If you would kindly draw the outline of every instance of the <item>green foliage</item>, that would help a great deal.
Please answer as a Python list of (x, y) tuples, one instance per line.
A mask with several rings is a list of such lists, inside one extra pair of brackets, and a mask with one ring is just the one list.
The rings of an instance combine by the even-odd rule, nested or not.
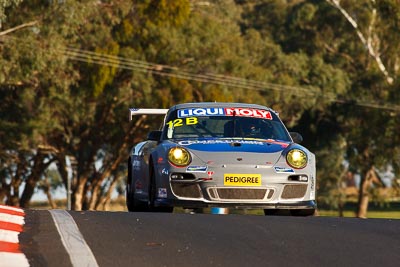
[(0, 0), (0, 29), (2, 28), (2, 24), (3, 22), (6, 18), (7, 17), (6, 12), (7, 8), (11, 8), (12, 6), (16, 6), (22, 2), (22, 0)]
[(149, 4), (145, 11), (149, 17), (147, 18), (152, 18), (151, 22), (160, 27), (168, 25), (178, 26), (183, 24), (189, 15), (190, 11), (190, 2), (186, 0), (162, 0), (158, 1), (149, 1)]

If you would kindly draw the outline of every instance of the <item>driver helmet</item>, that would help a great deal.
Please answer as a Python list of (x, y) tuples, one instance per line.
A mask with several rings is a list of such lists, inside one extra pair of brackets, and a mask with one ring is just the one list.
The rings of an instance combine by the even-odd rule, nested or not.
[(261, 132), (261, 130), (256, 120), (252, 119), (245, 119), (242, 124), (242, 130), (245, 136), (252, 136), (259, 135)]

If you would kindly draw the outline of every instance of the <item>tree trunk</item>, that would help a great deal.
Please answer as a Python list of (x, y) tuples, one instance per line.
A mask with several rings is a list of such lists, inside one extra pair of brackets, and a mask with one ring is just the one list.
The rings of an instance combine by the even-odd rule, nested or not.
[(58, 171), (59, 172), (64, 185), (67, 190), (68, 186), (68, 173), (66, 161), (66, 155), (63, 153), (59, 153), (57, 156), (57, 161), (56, 163)]
[[(8, 196), (7, 199), (6, 204), (12, 206), (20, 206), (20, 200), (19, 196), (21, 181), (21, 177), (18, 173), (11, 181), (11, 185), (7, 188), (9, 188)], [(19, 165), (18, 168), (20, 167)]]
[(83, 199), (83, 195), (86, 181), (88, 179), (82, 179), (79, 183), (77, 188), (73, 195), (74, 195), (73, 200), (73, 204), (72, 206), (73, 210), (79, 211), (82, 210)]
[(340, 178), (338, 182), (338, 189), (339, 193), (338, 202), (338, 207), (339, 217), (344, 217), (344, 209), (346, 201), (346, 185), (345, 178), (348, 173), (348, 168), (345, 168), (342, 172), (340, 176)]
[(367, 218), (367, 214), (369, 201), (369, 193), (368, 191), (374, 179), (377, 179), (375, 173), (374, 166), (372, 166), (362, 177), (359, 191), (358, 204), (357, 212), (356, 216), (359, 218)]
[(42, 153), (38, 152), (37, 153), (34, 157), (34, 161), (31, 173), (27, 179), (25, 185), (20, 201), (19, 200), (20, 207), (27, 208), (29, 207), (29, 203), (34, 193), (34, 190), (43, 172), (47, 167), (49, 163), (44, 163), (45, 156)]
[[(7, 195), (6, 190), (5, 190), (1, 188), (0, 189), (0, 204), (4, 203), (4, 199), (5, 199)], [(4, 186), (4, 185), (5, 184), (1, 185)]]
[[(111, 176), (115, 171), (124, 159), (127, 158), (127, 147), (130, 142), (130, 136), (134, 129), (138, 128), (142, 123), (146, 117), (142, 115), (139, 119), (131, 129), (125, 136), (123, 141), (118, 151), (118, 156), (109, 166), (105, 168), (102, 174), (98, 177), (96, 182), (93, 184), (91, 198), (89, 204), (89, 210), (97, 210), (99, 207), (99, 203), (103, 202), (104, 203), (102, 194), (101, 185), (105, 179)], [(119, 178), (114, 176), (112, 184)], [(111, 190), (116, 186), (110, 186), (109, 192)], [(112, 191), (108, 193), (112, 194)]]
[(48, 177), (45, 177), (44, 182), (43, 189), (47, 197), (49, 204), (52, 209), (56, 209), (57, 207), (56, 203), (53, 201), (50, 189), (51, 187), (51, 186), (49, 182)]
[[(14, 159), (14, 163), (9, 165), (17, 164), (16, 170), (14, 175), (15, 176), (11, 177), (9, 184), (3, 176), (1, 181), (2, 187), (5, 191), (6, 199), (6, 204), (12, 206), (20, 206), (20, 188), (22, 181), (24, 173), (28, 169), (29, 164), (26, 159), (28, 156), (23, 153), (18, 153), (17, 157)], [(10, 166), (8, 172), (13, 173)]]
[(114, 178), (110, 186), (110, 187), (105, 196), (101, 197), (101, 198), (98, 203), (96, 207), (96, 210), (105, 210), (105, 211), (109, 210), (109, 206), (111, 199), (112, 192), (114, 191), (116, 185), (118, 180), (119, 180), (118, 178)]
[(96, 208), (96, 204), (98, 200), (100, 192), (100, 184), (97, 182), (94, 186), (92, 191), (91, 198), (89, 202), (89, 210), (95, 210)]
[(15, 195), (11, 195), (7, 198), (6, 205), (13, 206), (20, 206), (19, 202), (19, 198)]

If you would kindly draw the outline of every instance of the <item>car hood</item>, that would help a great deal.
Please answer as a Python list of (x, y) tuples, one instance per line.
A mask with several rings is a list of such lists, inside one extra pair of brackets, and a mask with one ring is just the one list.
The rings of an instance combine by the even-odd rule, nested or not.
[(290, 145), (290, 142), (282, 142), (273, 140), (251, 139), (236, 138), (228, 139), (208, 139), (188, 140), (176, 141), (177, 144), (186, 148), (192, 152), (199, 159), (204, 162), (212, 161), (215, 163), (228, 163), (233, 162), (238, 163), (238, 159), (239, 157), (242, 164), (250, 163), (255, 164), (264, 164), (267, 162), (271, 164), (277, 162), (282, 153), (283, 150)]

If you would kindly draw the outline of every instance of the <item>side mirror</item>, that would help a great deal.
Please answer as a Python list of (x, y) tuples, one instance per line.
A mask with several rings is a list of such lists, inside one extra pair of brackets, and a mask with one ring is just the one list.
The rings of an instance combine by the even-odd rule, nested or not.
[(160, 141), (162, 133), (162, 131), (152, 131), (148, 134), (147, 139), (147, 140), (156, 141)]
[(290, 134), (292, 138), (295, 143), (300, 143), (304, 140), (303, 139), (302, 135), (296, 132), (290, 132)]

